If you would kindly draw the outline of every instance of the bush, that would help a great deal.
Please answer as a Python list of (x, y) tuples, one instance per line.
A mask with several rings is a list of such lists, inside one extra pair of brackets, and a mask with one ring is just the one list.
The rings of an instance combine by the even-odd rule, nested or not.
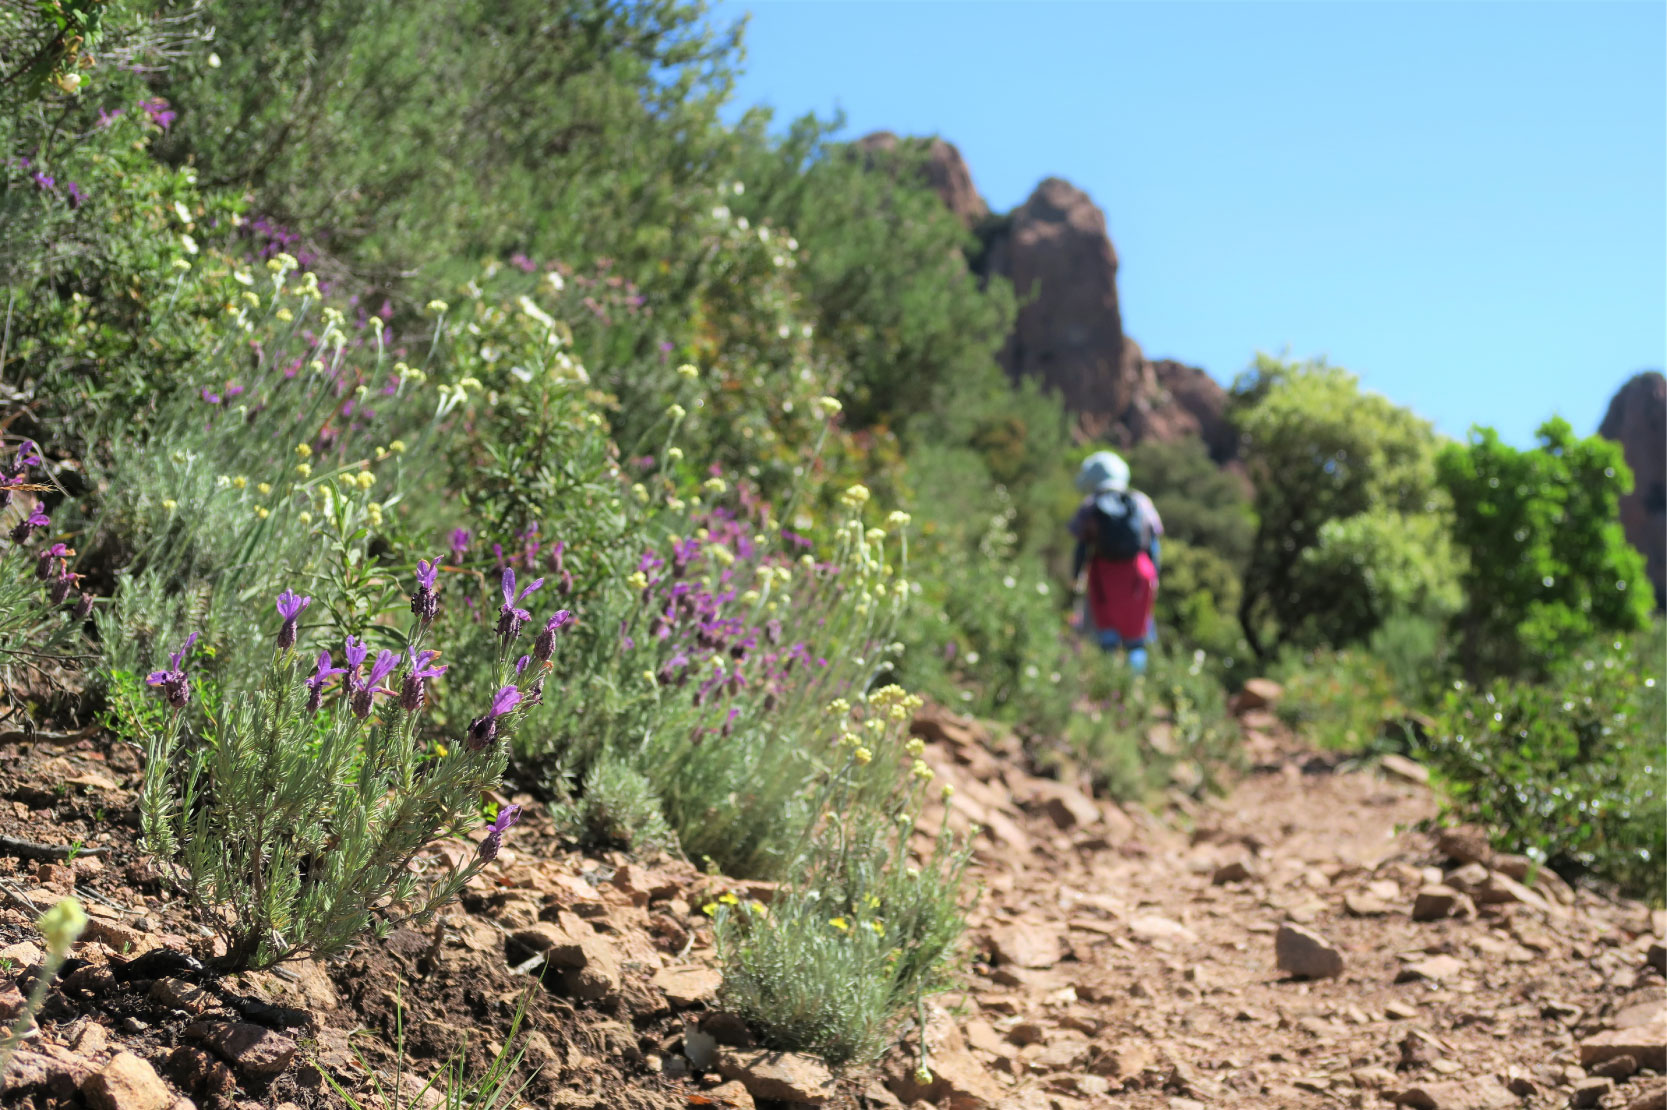
[(1619, 497), (1633, 485), (1619, 445), (1595, 436), (1577, 440), (1567, 422), (1555, 418), (1539, 429), (1539, 447), (1523, 452), (1501, 443), (1493, 429), (1476, 429), (1467, 445), (1449, 445), (1439, 457), (1441, 481), (1455, 503), (1455, 540), (1469, 552), (1471, 569), (1465, 580), (1469, 603), (1456, 620), (1467, 675), (1476, 680), (1500, 675), (1538, 678), (1556, 669), (1596, 635), (1633, 632), (1646, 626), (1653, 605), (1641, 554), (1628, 543), (1619, 522)]
[[(170, 709), (164, 724), (141, 736), (147, 752), (141, 810), (145, 841), (171, 881), (226, 943), (224, 963), (233, 968), (264, 968), (292, 958), (328, 956), (354, 942), (367, 928), (382, 933), (400, 920), (425, 921), (493, 858), (516, 812), (502, 814), (470, 863), (413, 864), (438, 835), (468, 826), (482, 793), (497, 786), (521, 703), (539, 701), (544, 679), (499, 665), (504, 684), (467, 731), (448, 745), (419, 743), (415, 730), (431, 681), (447, 669), (432, 662), (437, 652), (421, 649), (428, 621), (417, 618), (404, 653), (383, 649), (371, 662), (367, 647), (349, 635), (339, 668), (328, 649), (315, 657), (298, 643), (298, 621), (311, 599), (287, 593), (279, 598), (272, 661), (250, 695), (220, 705), (199, 737), (188, 726), (194, 633), (146, 683), (160, 690)], [(120, 671), (112, 679), (117, 720), (139, 720), (136, 682)], [(325, 707), (325, 689), (336, 690)]]
[(945, 968), (964, 925), (959, 890), (971, 849), (943, 830), (918, 857), (910, 844), (931, 771), (918, 757), (920, 741), (906, 741), (908, 715), (917, 703), (890, 686), (854, 706), (839, 702), (830, 708), (831, 729), (844, 729), (817, 746), (830, 755), (814, 786), (813, 811), (821, 816), (788, 859), (792, 886), (777, 893), (766, 906), (729, 895), (705, 907), (714, 916), (720, 955), (725, 965), (723, 998), (776, 1048), (816, 1052), (835, 1063), (873, 1061), (885, 1048), (889, 1031), (903, 1014), (918, 1009), (925, 994), (946, 986)]
[(1373, 653), (1360, 647), (1340, 650), (1320, 649), (1307, 652), (1288, 651), (1270, 673), (1284, 688), (1274, 711), (1287, 726), (1323, 749), (1354, 753), (1373, 749), (1384, 735), (1386, 726), (1404, 716), (1405, 710), (1397, 696), (1396, 685), (1384, 663)]
[(1667, 765), (1667, 715), (1662, 687), (1667, 678), (1667, 649), (1660, 626), (1631, 640), (1594, 644), (1539, 685), (1499, 678), (1484, 688), (1460, 683), (1449, 694), (1423, 753), (1447, 788), (1453, 810), (1490, 828), (1500, 849), (1522, 852), (1567, 876), (1586, 873), (1615, 882), (1628, 894), (1661, 902), (1661, 863), (1667, 856), (1667, 831), (1662, 822), (1662, 768)]

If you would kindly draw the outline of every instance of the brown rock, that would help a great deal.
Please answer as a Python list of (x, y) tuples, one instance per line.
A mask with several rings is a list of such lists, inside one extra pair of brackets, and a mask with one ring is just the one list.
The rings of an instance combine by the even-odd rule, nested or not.
[(1385, 773), (1408, 782), (1421, 785), (1427, 784), (1429, 780), (1429, 770), (1421, 764), (1400, 755), (1390, 754), (1382, 757), (1379, 764)]
[(1116, 284), (1118, 261), (1107, 232), (1104, 215), (1084, 192), (1060, 178), (1049, 178), (990, 236), (984, 258), (985, 272), (1009, 278), (1023, 305), (1000, 358), (1012, 379), (1035, 378), (1047, 391), (1057, 393), (1087, 438), (1104, 438), (1134, 399), (1139, 363), (1139, 349), (1125, 343)]
[(575, 968), (585, 966), (585, 955), (582, 941), (585, 934), (594, 932), (587, 923), (570, 914), (561, 913), (557, 922), (540, 921), (511, 933), (510, 940), (511, 948), (532, 955), (545, 955), (549, 962), (558, 967)]
[[(0, 1093), (11, 1094), (35, 1088), (43, 1088), (62, 1098), (71, 1098), (93, 1073), (94, 1061), (53, 1045), (27, 1042), (15, 1051), (0, 1078)], [(7, 1105), (16, 1105), (19, 1099), (8, 1100)]]
[(98, 1071), (89, 1076), (81, 1086), (83, 1096), (94, 1110), (167, 1110), (175, 1101), (174, 1096), (149, 1063), (132, 1053), (120, 1052)]
[(1395, 978), (1396, 983), (1424, 980), (1440, 980), (1454, 978), (1465, 970), (1464, 962), (1451, 956), (1438, 955), (1426, 960), (1409, 965), (1401, 969)]
[(935, 191), (948, 209), (970, 230), (989, 214), (988, 207), (976, 190), (966, 163), (956, 147), (940, 138), (920, 139), (901, 139), (892, 132), (880, 131), (865, 136), (853, 145), (870, 168), (889, 169), (894, 166), (905, 144), (923, 148), (924, 157), (917, 169), (920, 182)]
[(1612, 1057), (1592, 1066), (1589, 1070), (1592, 1075), (1620, 1081), (1629, 1078), (1639, 1070), (1638, 1062), (1633, 1056), (1624, 1054)]
[(699, 965), (663, 968), (654, 974), (652, 981), (653, 987), (664, 994), (673, 1007), (681, 1009), (713, 1002), (723, 980), (722, 972), (715, 968)]
[(1345, 894), (1344, 901), (1344, 908), (1349, 915), (1357, 917), (1369, 917), (1385, 915), (1390, 912), (1390, 906), (1365, 892), (1352, 891)]
[(1143, 915), (1131, 919), (1129, 923), (1129, 931), (1136, 938), (1150, 942), (1176, 942), (1195, 943), (1198, 939), (1197, 935), (1190, 929), (1180, 923), (1168, 918), (1156, 915)]
[(289, 1037), (264, 1027), (246, 1023), (218, 1023), (203, 1032), (202, 1041), (247, 1076), (259, 1079), (270, 1079), (282, 1073), (288, 1066), (297, 1051), (296, 1042)]
[(1059, 829), (1064, 830), (1094, 825), (1102, 819), (1100, 809), (1089, 797), (1069, 785), (1051, 780), (1037, 780), (1032, 787), (1032, 798), (1041, 805), (1047, 815)]
[(1422, 1110), (1488, 1110), (1495, 1107), (1515, 1106), (1518, 1100), (1505, 1087), (1490, 1079), (1475, 1079), (1432, 1082), (1411, 1087), (1401, 1092), (1396, 1100), (1400, 1105)]
[(1275, 953), (1278, 968), (1294, 978), (1313, 979), (1339, 976), (1345, 967), (1342, 953), (1330, 942), (1318, 934), (1302, 926), (1287, 922), (1281, 925), (1275, 937)]
[(1127, 1040), (1114, 1043), (1096, 1057), (1091, 1066), (1096, 1073), (1118, 1081), (1125, 1081), (1156, 1065), (1156, 1056), (1149, 1042)]
[(130, 926), (116, 921), (94, 916), (89, 918), (83, 937), (88, 940), (100, 941), (119, 954), (130, 956), (140, 954), (159, 945), (157, 939)]
[(705, 1096), (713, 1101), (710, 1104), (730, 1110), (755, 1110), (756, 1104), (751, 1094), (743, 1083), (737, 1080), (730, 1080), (704, 1092)]
[(34, 943), (23, 941), (0, 948), (0, 967), (7, 967), (13, 970), (21, 970), (35, 967), (43, 961), (45, 955)]
[(719, 1053), (717, 1063), (719, 1073), (726, 1079), (739, 1081), (755, 1099), (768, 1099), (821, 1105), (836, 1093), (833, 1075), (821, 1061), (808, 1055), (780, 1051), (727, 1049)]
[(1245, 682), (1238, 695), (1238, 708), (1245, 710), (1267, 709), (1277, 704), (1283, 693), (1282, 685), (1265, 678), (1252, 678)]
[(1463, 824), (1441, 829), (1437, 836), (1437, 850), (1460, 865), (1474, 863), (1487, 864), (1492, 856), (1492, 849), (1485, 831), (1477, 825)]
[(1633, 376), (1615, 395), (1597, 433), (1621, 445), (1626, 464), (1634, 476), (1633, 490), (1620, 499), (1620, 519), (1628, 540), (1644, 554), (1647, 576), (1654, 589), (1657, 610), (1667, 604), (1667, 378), (1654, 371)]
[(1462, 893), (1443, 885), (1432, 885), (1421, 888), (1415, 898), (1411, 914), (1412, 921), (1423, 922), (1437, 920), (1452, 915), (1468, 900)]
[(151, 999), (162, 1004), (171, 1010), (180, 1010), (195, 1015), (201, 1015), (214, 1004), (214, 996), (195, 984), (175, 978), (164, 978), (153, 982), (149, 994)]
[(1614, 1086), (1614, 1080), (1610, 1078), (1597, 1077), (1583, 1080), (1576, 1084), (1569, 1097), (1569, 1106), (1578, 1110), (1588, 1110), (1599, 1105), (1603, 1098)]
[(1639, 1067), (1659, 1072), (1667, 1072), (1667, 1017), (1658, 1016), (1653, 1022), (1629, 1029), (1615, 1029), (1597, 1034), (1582, 1041), (1579, 1047), (1579, 1059), (1582, 1066), (1588, 1068), (1618, 1056), (1628, 1055), (1633, 1057)]
[(1646, 963), (1664, 975), (1667, 975), (1667, 946), (1659, 940), (1654, 940), (1649, 945), (1646, 956)]
[(972, 1019), (966, 1023), (964, 1034), (969, 1047), (1001, 1057), (1006, 1057), (1012, 1054), (1011, 1047), (989, 1022), (979, 1019)]
[(1626, 1110), (1667, 1110), (1667, 1086), (1663, 1086), (1639, 1095), (1626, 1105)]
[(1060, 935), (1049, 925), (1027, 922), (1021, 922), (992, 929), (990, 935), (990, 948), (1000, 963), (1023, 968), (1042, 969), (1052, 967), (1065, 957)]
[(1223, 885), (1229, 883), (1246, 881), (1252, 877), (1254, 873), (1248, 861), (1241, 859), (1227, 862), (1216, 868), (1212, 875), (1212, 885)]

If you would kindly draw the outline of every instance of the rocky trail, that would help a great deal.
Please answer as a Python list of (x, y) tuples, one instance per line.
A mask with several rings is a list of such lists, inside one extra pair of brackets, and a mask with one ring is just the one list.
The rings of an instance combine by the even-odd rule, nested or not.
[(29, 859), (0, 844), (0, 1015), (17, 1011), (41, 961), (36, 912), (73, 890), (87, 903), (93, 923), (0, 1086), (4, 1106), (153, 1110), (342, 1105), (322, 1073), (377, 1107), (376, 1084), (411, 1096), (456, 1053), (482, 1068), (506, 1037), (516, 1005), (536, 976), (544, 985), (528, 1007), (520, 1105), (607, 1109), (832, 1107), (1077, 1108), (1538, 1107), (1667, 1107), (1667, 917), (1529, 872), (1524, 859), (1493, 855), (1474, 830), (1416, 831), (1438, 808), (1416, 765), (1350, 766), (1301, 750), (1263, 710), (1243, 717), (1255, 768), (1226, 797), (1201, 801), (1176, 792), (1161, 815), (1117, 807), (1024, 771), (1017, 740), (931, 709), (915, 721), (929, 761), (956, 792), (920, 825), (980, 828), (965, 988), (932, 1000), (924, 1033), (932, 1080), (915, 1076), (919, 1031), (874, 1073), (835, 1076), (811, 1059), (757, 1049), (717, 1000), (721, 977), (702, 905), (727, 889), (768, 901), (770, 884), (726, 882), (665, 859), (648, 865), (567, 848), (535, 820), (433, 931), (401, 931), (332, 963), (217, 979), (186, 955), (212, 956), (215, 944), (167, 894), (132, 840), (135, 757), (93, 735), (0, 737), (0, 835), (83, 847), (70, 859)]

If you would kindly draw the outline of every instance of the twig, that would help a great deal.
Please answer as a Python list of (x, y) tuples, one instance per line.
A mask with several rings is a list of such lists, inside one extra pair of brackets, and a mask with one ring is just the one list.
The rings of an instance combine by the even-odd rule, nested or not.
[(0, 853), (24, 859), (47, 860), (66, 860), (74, 856), (86, 855), (91, 856), (104, 853), (108, 849), (79, 847), (71, 845), (51, 845), (19, 838), (0, 836)]

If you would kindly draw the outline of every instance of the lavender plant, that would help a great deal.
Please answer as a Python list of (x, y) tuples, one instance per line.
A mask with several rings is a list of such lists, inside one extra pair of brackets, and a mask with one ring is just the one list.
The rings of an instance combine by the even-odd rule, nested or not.
[[(447, 669), (423, 643), (427, 625), (419, 616), (404, 651), (376, 650), (349, 634), (339, 649), (302, 647), (297, 621), (313, 599), (285, 590), (274, 606), (281, 624), (269, 642), (270, 659), (252, 693), (196, 729), (191, 715), (194, 633), (147, 679), (169, 706), (164, 724), (148, 734), (141, 812), (146, 846), (224, 944), (223, 964), (256, 969), (303, 956), (325, 956), (401, 921), (425, 921), (495, 857), (519, 809), (501, 812), (467, 863), (425, 850), (439, 837), (468, 831), (483, 792), (497, 786), (506, 763), (508, 741), (524, 708), (541, 700), (543, 677), (505, 664), (499, 691), (456, 743), (427, 743), (417, 730), (430, 687)], [(432, 586), (419, 585), (413, 603), (432, 601)]]

